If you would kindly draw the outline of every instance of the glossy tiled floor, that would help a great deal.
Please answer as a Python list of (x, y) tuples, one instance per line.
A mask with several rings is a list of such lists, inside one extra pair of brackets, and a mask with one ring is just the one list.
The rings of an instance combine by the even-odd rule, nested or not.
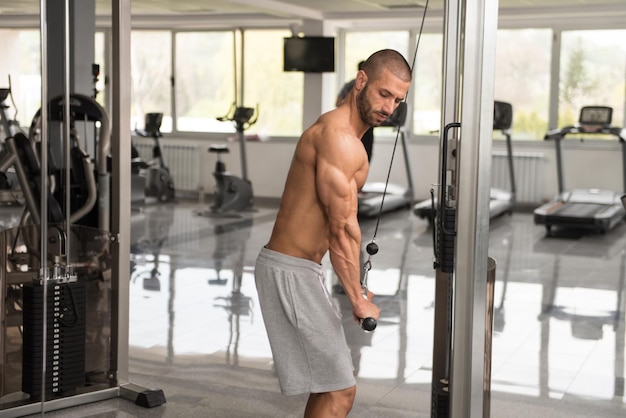
[[(253, 279), (253, 266), (258, 251), (268, 238), (276, 210), (266, 207), (245, 218), (207, 218), (196, 214), (207, 207), (185, 202), (146, 208), (142, 215), (133, 216), (133, 270), (130, 286), (130, 381), (148, 388), (162, 388), (168, 401), (162, 406), (146, 410), (120, 398), (48, 414), (65, 417), (159, 417), (273, 418), (302, 416), (306, 396), (284, 397), (280, 394), (258, 304)], [(577, 237), (546, 238), (544, 228), (533, 224), (531, 213), (518, 213), (493, 221), (490, 230), (490, 255), (498, 261), (497, 273), (492, 370), (491, 417), (626, 417), (624, 386), (626, 224), (622, 224), (608, 234)], [(434, 298), (431, 230), (426, 222), (405, 211), (384, 215), (376, 238), (381, 250), (374, 258), (369, 283), (383, 312), (376, 331), (367, 335), (353, 324), (345, 298), (337, 293), (336, 300), (344, 309), (345, 327), (358, 378), (356, 404), (350, 416), (364, 418), (429, 417)], [(375, 221), (362, 221), (364, 241), (370, 241)], [(329, 261), (325, 260), (329, 289), (334, 283)]]

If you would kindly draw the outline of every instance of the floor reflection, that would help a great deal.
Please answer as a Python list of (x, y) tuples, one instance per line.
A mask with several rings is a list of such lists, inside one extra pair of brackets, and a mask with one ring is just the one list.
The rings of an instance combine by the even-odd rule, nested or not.
[[(567, 276), (563, 277), (564, 265), (575, 263), (566, 256), (558, 254), (554, 256), (554, 269), (552, 278), (544, 282), (541, 314), (538, 318), (541, 324), (541, 333), (539, 365), (541, 371), (539, 388), (541, 395), (554, 397), (568, 392), (582, 396), (590, 394), (607, 399), (624, 397), (624, 345), (626, 336), (624, 330), (624, 286), (626, 251), (622, 251), (621, 256), (617, 259), (605, 259), (601, 261), (615, 267), (615, 273), (604, 279), (589, 276), (589, 281), (597, 280), (596, 285), (588, 282), (585, 286), (568, 283)], [(594, 383), (591, 388), (577, 376), (569, 381), (562, 378), (564, 367), (593, 379)], [(567, 360), (567, 365), (562, 364), (564, 355)]]
[[(218, 219), (216, 223), (199, 218), (197, 222), (205, 222), (205, 233), (211, 237), (211, 257), (206, 259), (205, 266), (194, 266), (188, 259), (189, 254), (163, 254), (163, 247), (169, 245), (170, 230), (174, 217), (164, 217), (161, 210), (143, 212), (144, 223), (152, 225), (145, 237), (137, 237), (133, 246), (133, 267), (130, 296), (132, 302), (130, 342), (133, 347), (163, 354), (169, 363), (196, 361), (210, 355), (212, 360), (235, 366), (239, 365), (240, 340), (261, 329), (260, 313), (256, 307), (256, 292), (250, 264), (246, 262), (246, 247), (253, 224), (253, 219)], [(246, 345), (241, 350), (251, 352)]]
[[(259, 250), (269, 237), (276, 209), (264, 208), (243, 218), (219, 219), (196, 216), (198, 205), (180, 204), (147, 208), (133, 223), (133, 270), (130, 284), (130, 375), (135, 382), (164, 389), (168, 402), (159, 415), (142, 412), (143, 416), (302, 417), (303, 399), (280, 396), (254, 285), (253, 266)], [(595, 416), (618, 417), (626, 415), (624, 396), (624, 280), (626, 241), (626, 223), (607, 234), (546, 237), (544, 229), (533, 224), (532, 214), (517, 213), (493, 221), (490, 228), (489, 255), (497, 261), (495, 291), (491, 412), (492, 417), (584, 417)], [(353, 417), (430, 417), (430, 395), (435, 283), (432, 261), (432, 235), (428, 223), (402, 211), (383, 216), (375, 237), (380, 250), (373, 258), (368, 283), (382, 312), (376, 331), (365, 334), (354, 321), (345, 296), (340, 292), (328, 258), (323, 259), (328, 287), (344, 314), (344, 329), (353, 357), (359, 387)], [(364, 245), (369, 242), (376, 228), (375, 221), (361, 221)]]

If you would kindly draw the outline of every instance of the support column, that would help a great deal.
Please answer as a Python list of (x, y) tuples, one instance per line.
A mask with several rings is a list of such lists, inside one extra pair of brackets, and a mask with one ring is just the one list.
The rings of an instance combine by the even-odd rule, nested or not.
[(488, 264), (490, 180), (496, 44), (498, 9), (498, 0), (465, 0), (462, 9), (463, 31), (461, 89), (461, 133), (457, 157), (458, 193), (454, 311), (453, 320), (453, 335), (450, 384), (451, 382), (451, 417), (484, 417), (485, 348), (486, 299)]
[(113, 36), (112, 55), (112, 81), (111, 85), (112, 101), (112, 110), (111, 151), (113, 156), (112, 175), (112, 233), (117, 237), (117, 241), (112, 247), (112, 258), (116, 261), (112, 267), (112, 292), (113, 296), (112, 317), (112, 356), (111, 363), (112, 373), (117, 373), (117, 385), (128, 383), (129, 353), (129, 302), (130, 228), (131, 207), (130, 202), (130, 180), (131, 176), (130, 147), (130, 101), (130, 70), (131, 0), (114, 0), (112, 6), (112, 32)]

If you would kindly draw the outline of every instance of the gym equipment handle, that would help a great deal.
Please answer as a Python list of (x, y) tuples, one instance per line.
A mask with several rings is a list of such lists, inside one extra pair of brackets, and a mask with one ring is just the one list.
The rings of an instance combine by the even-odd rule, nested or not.
[[(361, 328), (366, 331), (372, 331), (376, 328), (377, 324), (377, 322), (374, 318), (370, 317), (365, 317), (367, 318), (360, 318), (359, 320)], [(362, 287), (363, 298), (364, 297), (367, 301), (367, 287)]]
[(366, 317), (368, 318), (360, 319), (360, 323), (361, 327), (363, 330), (371, 332), (371, 331), (375, 330), (376, 326), (377, 326), (377, 322), (374, 318), (370, 317)]
[[(361, 290), (363, 298), (367, 300), (368, 299), (367, 290), (367, 275), (371, 267), (371, 264), (369, 258), (368, 259), (364, 266), (365, 271), (365, 275), (362, 280), (361, 286)], [(363, 318), (359, 320), (362, 329), (369, 332), (373, 331), (377, 325), (377, 321), (371, 317)], [(367, 253), (371, 256), (377, 254), (378, 250), (378, 245), (373, 241), (366, 246)]]

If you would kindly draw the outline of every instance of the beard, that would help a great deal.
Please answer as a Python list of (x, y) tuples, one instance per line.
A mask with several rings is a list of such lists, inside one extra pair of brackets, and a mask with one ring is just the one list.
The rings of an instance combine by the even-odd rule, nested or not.
[(357, 100), (357, 109), (362, 120), (364, 122), (370, 126), (374, 127), (379, 126), (382, 122), (378, 119), (377, 115), (384, 115), (385, 119), (390, 116), (380, 111), (375, 111), (370, 103), (367, 98), (367, 94), (368, 88), (367, 83), (362, 91), (358, 93)]

